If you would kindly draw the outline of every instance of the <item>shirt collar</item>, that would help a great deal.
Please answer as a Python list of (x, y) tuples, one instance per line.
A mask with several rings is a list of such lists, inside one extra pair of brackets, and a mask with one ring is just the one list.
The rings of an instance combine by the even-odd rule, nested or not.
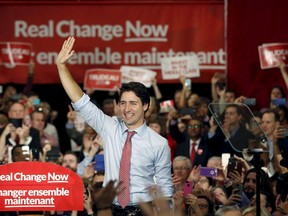
[[(139, 136), (143, 136), (146, 131), (148, 126), (147, 125), (145, 120), (144, 123), (139, 127), (134, 130)], [(122, 121), (121, 127), (122, 135), (127, 131), (128, 131), (128, 129), (123, 120)]]

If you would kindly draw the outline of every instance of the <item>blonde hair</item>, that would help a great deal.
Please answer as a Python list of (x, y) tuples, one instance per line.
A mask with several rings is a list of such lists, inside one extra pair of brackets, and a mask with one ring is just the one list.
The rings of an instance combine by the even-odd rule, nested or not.
[[(256, 216), (256, 207), (254, 206), (250, 206), (252, 207), (249, 207), (243, 210), (242, 214), (244, 215), (242, 216), (245, 216), (245, 214), (250, 213), (255, 213)], [(269, 211), (265, 208), (261, 208), (260, 211), (260, 216), (271, 216), (270, 212), (267, 212)]]

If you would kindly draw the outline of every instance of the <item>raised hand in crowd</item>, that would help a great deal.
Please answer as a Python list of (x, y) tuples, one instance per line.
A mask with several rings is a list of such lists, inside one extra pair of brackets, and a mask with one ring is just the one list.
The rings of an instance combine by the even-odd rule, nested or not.
[(21, 144), (26, 143), (29, 136), (29, 134), (30, 126), (27, 126), (23, 124), (22, 127), (20, 127), (16, 129), (16, 133), (19, 137), (19, 141), (20, 139), (19, 143)]
[(238, 172), (237, 170), (233, 170), (232, 172), (228, 173), (228, 174), (227, 176), (232, 183), (232, 187), (234, 188), (238, 185), (241, 184), (242, 180), (242, 178)]
[[(157, 191), (152, 202), (153, 203), (153, 207), (152, 209), (150, 204), (144, 202), (140, 203), (139, 204), (140, 207), (143, 214), (144, 215), (150, 216), (154, 215), (159, 216), (168, 216), (172, 215), (177, 216), (184, 216), (184, 215), (181, 208), (176, 208), (174, 209), (171, 205), (171, 200), (165, 199), (167, 198), (162, 198), (162, 195), (158, 196), (157, 193), (159, 193), (159, 191)], [(179, 197), (175, 198), (178, 199)], [(174, 210), (174, 215), (173, 213)]]
[(14, 135), (13, 136), (15, 140), (16, 136), (16, 128), (11, 124), (13, 123), (8, 123), (10, 124), (7, 124), (2, 133), (0, 137), (0, 159), (1, 157), (3, 161), (4, 160), (6, 151), (8, 147), (6, 144), (6, 136), (11, 133), (11, 138), (12, 138), (12, 133), (10, 132), (13, 132)]
[(120, 116), (121, 115), (120, 112), (120, 108), (118, 103), (117, 103), (116, 99), (113, 99), (114, 109), (114, 115), (116, 116)]
[(46, 156), (49, 151), (51, 151), (52, 147), (51, 148), (51, 144), (47, 143), (47, 145), (46, 143), (42, 149), (42, 157), (39, 159), (44, 162), (46, 161)]
[[(243, 158), (242, 157), (238, 157), (237, 155), (232, 156), (237, 159), (236, 160), (238, 161), (239, 164), (239, 162), (242, 163), (242, 169), (243, 167), (242, 171), (243, 169), (242, 175), (244, 174), (245, 175), (248, 170), (251, 169), (251, 165)], [(240, 177), (242, 178), (242, 176)]]
[(188, 178), (188, 181), (198, 181), (198, 180), (200, 177), (200, 169), (201, 165), (197, 165), (199, 166), (194, 166), (191, 171)]
[(90, 163), (88, 166), (85, 167), (82, 178), (84, 181), (84, 182), (88, 183), (91, 178), (92, 180), (93, 175), (94, 177), (95, 172), (94, 168), (95, 162)]
[(68, 122), (73, 123), (74, 123), (75, 119), (77, 114), (75, 110), (74, 111), (71, 105), (68, 105), (68, 108), (69, 110), (67, 114), (67, 118)]
[(279, 59), (279, 68), (281, 72), (283, 78), (286, 85), (287, 90), (288, 88), (288, 77), (287, 70), (286, 66), (287, 67), (285, 63), (282, 59)]
[(122, 186), (121, 188), (121, 183), (115, 186), (115, 181), (113, 181), (111, 180), (104, 188), (98, 189), (97, 187), (97, 190), (93, 190), (91, 194), (92, 194), (92, 199), (96, 205), (97, 207), (97, 215), (100, 216), (107, 216), (112, 215), (112, 213), (111, 206), (114, 198), (125, 189)]
[(273, 133), (273, 151), (274, 157), (273, 164), (277, 172), (278, 172), (281, 174), (288, 172), (288, 169), (285, 167), (280, 165), (281, 160), (285, 159), (284, 158), (280, 150), (278, 143), (278, 139), (282, 139), (286, 137), (286, 127), (280, 125), (276, 127)]
[(224, 102), (224, 97), (226, 88), (220, 88), (220, 86), (216, 84), (223, 83), (225, 80), (225, 75), (220, 73), (217, 73), (217, 72), (212, 76), (211, 81), (211, 89), (212, 101), (215, 103), (220, 102), (221, 96), (222, 96)]
[(201, 210), (198, 204), (198, 203), (197, 199), (198, 200), (197, 196), (196, 196), (193, 194), (188, 194), (185, 198), (185, 204), (189, 206), (188, 215), (194, 216), (193, 215), (201, 216), (205, 216)]
[(232, 193), (224, 205), (228, 206), (231, 205), (236, 205), (240, 203), (241, 203), (242, 197), (242, 195), (241, 195), (237, 193), (236, 194), (237, 189), (233, 189)]
[(182, 211), (183, 207), (184, 201), (183, 191), (181, 190), (182, 191), (177, 191), (173, 194), (174, 206), (174, 211), (179, 213), (179, 216), (180, 214), (183, 210)]
[[(94, 214), (93, 209), (93, 202), (91, 194), (91, 191), (87, 188), (84, 188), (83, 201), (84, 201), (83, 203), (85, 211), (86, 209), (87, 215), (92, 215)], [(85, 183), (84, 186), (85, 187)]]
[(238, 97), (234, 100), (234, 103), (243, 103), (244, 101), (247, 97), (246, 97), (242, 95)]

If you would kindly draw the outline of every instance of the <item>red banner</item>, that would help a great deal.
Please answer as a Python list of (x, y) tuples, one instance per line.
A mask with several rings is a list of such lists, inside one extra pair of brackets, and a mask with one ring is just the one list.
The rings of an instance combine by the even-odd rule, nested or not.
[[(158, 82), (164, 82), (161, 77), (161, 57), (176, 57), (194, 54), (198, 55), (201, 77), (193, 79), (193, 82), (209, 82), (212, 75), (217, 70), (225, 70), (224, 35), (224, 10), (223, 3), (216, 3), (206, 2), (202, 3), (194, 2), (177, 4), (173, 3), (149, 4), (80, 4), (34, 4), (2, 4), (0, 8), (0, 23), (1, 29), (6, 29), (0, 33), (0, 41), (18, 41), (32, 44), (35, 64), (35, 83), (58, 83), (59, 81), (55, 60), (64, 40), (70, 35), (74, 35), (76, 39), (75, 49), (76, 53), (69, 63), (73, 76), (78, 83), (83, 83), (86, 69), (95, 68), (118, 69), (124, 65), (146, 68), (157, 72)], [(5, 83), (9, 82), (22, 83), (26, 81), (28, 67), (18, 66), (11, 68), (0, 66), (1, 73), (0, 82)]]
[(260, 109), (264, 107), (268, 107), (270, 103), (270, 90), (275, 86), (280, 86), (287, 90), (286, 86), (279, 68), (274, 68), (264, 71), (260, 68), (258, 46), (264, 43), (287, 42), (288, 32), (282, 28), (286, 25), (286, 13), (288, 5), (288, 0), (278, 0), (276, 5), (274, 1), (266, 0), (230, 0), (225, 2), (227, 10), (227, 34), (227, 70), (228, 88), (236, 91), (237, 96), (243, 95), (250, 98), (256, 98), (257, 102), (255, 109)]
[(0, 211), (44, 211), (59, 210), (63, 211), (68, 210), (83, 210), (83, 183), (80, 177), (75, 173), (69, 169), (63, 167), (52, 163), (36, 162), (16, 162), (0, 166)]

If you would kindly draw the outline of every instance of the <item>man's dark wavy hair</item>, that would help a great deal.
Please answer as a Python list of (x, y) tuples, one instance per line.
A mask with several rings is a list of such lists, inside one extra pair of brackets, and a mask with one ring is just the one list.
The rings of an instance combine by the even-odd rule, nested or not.
[(148, 106), (147, 110), (145, 112), (149, 109), (150, 101), (150, 97), (149, 93), (146, 88), (142, 83), (138, 82), (130, 82), (126, 84), (123, 84), (121, 88), (120, 89), (120, 99), (124, 92), (134, 92), (137, 97), (139, 97), (143, 105), (147, 104)]

